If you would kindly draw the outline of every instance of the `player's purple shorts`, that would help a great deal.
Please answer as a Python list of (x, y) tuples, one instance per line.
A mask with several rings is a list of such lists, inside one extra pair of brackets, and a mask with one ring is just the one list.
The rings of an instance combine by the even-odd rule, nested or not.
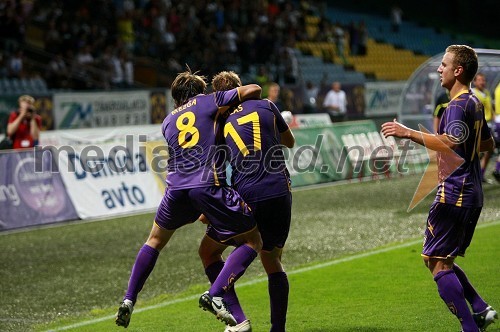
[(464, 256), (466, 250), (470, 244), (482, 209), (481, 207), (471, 208), (458, 207), (454, 205), (434, 202), (431, 207), (428, 218), (424, 238), (424, 242), (422, 256), (438, 258), (444, 258), (460, 256)]
[[(262, 250), (267, 251), (272, 251), (275, 247), (279, 248), (283, 248), (287, 239), (289, 233), (291, 218), (292, 195), (289, 193), (286, 195), (257, 202), (249, 203), (248, 204), (251, 208), (259, 229), (263, 242), (263, 246)], [(218, 231), (209, 226), (206, 232), (208, 236), (216, 241), (221, 242), (221, 237)], [(230, 245), (235, 245), (233, 241), (224, 243)]]
[(256, 227), (256, 222), (248, 206), (239, 195), (236, 191), (229, 187), (223, 187), (211, 186), (197, 188), (174, 190), (166, 189), (165, 194), (159, 206), (156, 214), (155, 221), (160, 227), (170, 230), (176, 229), (182, 226), (196, 221), (202, 212), (210, 221), (212, 226), (220, 236), (220, 241), (224, 242), (235, 236), (249, 231)]

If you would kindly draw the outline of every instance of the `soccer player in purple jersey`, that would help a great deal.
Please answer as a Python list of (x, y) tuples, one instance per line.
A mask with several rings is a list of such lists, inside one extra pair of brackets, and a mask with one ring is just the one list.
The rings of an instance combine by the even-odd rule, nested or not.
[[(263, 247), (260, 256), (264, 268), (268, 276), (268, 289), (270, 297), (271, 319), (271, 332), (285, 332), (289, 287), (287, 276), (281, 262), (281, 256), (290, 228), (292, 198), (290, 188), (290, 179), (284, 160), (281, 144), (291, 148), (295, 142), (294, 136), (276, 106), (269, 100), (248, 100), (230, 110), (223, 126), (223, 134), (226, 146), (229, 148), (230, 162), (232, 169), (231, 183), (251, 208), (257, 222), (263, 241)], [(227, 246), (216, 229), (209, 225), (205, 236), (201, 242), (199, 252), (208, 278), (212, 282), (225, 265), (222, 254)], [(227, 326), (225, 332), (244, 332), (251, 331), (251, 325), (240, 306), (235, 290), (232, 288), (223, 296), (237, 322), (237, 326)], [(241, 86), (241, 81), (237, 74), (225, 71), (218, 74), (212, 79), (212, 85), (215, 91), (226, 91)]]
[[(482, 299), (470, 282), (462, 269), (454, 261), (457, 256), (463, 256), (471, 241), (483, 204), (483, 196), (479, 152), (493, 150), (494, 143), (484, 119), (483, 106), (470, 89), (470, 84), (477, 71), (478, 65), (477, 55), (473, 49), (464, 45), (452, 45), (447, 48), (438, 71), (442, 86), (450, 92), (451, 99), (442, 116), (437, 134), (430, 134), (408, 128), (396, 121), (382, 124), (383, 135), (410, 139), (438, 152), (438, 161), (439, 183), (436, 197), (430, 209), (425, 234), (422, 254), (425, 264), (433, 274), (439, 294), (450, 310), (459, 320), (464, 332), (473, 332), (482, 331), (498, 317), (497, 312)], [(447, 177), (447, 164), (452, 158), (448, 152), (452, 149), (464, 162)], [(467, 301), (470, 303), (473, 313), (470, 312)]]
[(138, 295), (155, 265), (159, 253), (168, 242), (177, 228), (193, 222), (203, 213), (212, 220), (211, 226), (221, 235), (221, 241), (231, 241), (237, 244), (237, 248), (230, 254), (224, 267), (220, 272), (209, 291), (200, 298), (200, 305), (211, 312), (228, 325), (236, 325), (236, 321), (222, 300), (224, 294), (244, 272), (257, 255), (262, 246), (262, 240), (250, 209), (237, 192), (222, 183), (216, 168), (217, 155), (214, 149), (216, 141), (217, 121), (218, 116), (230, 107), (251, 98), (260, 98), (261, 90), (260, 86), (253, 84), (226, 91), (203, 95), (206, 85), (205, 78), (189, 70), (178, 75), (172, 84), (171, 89), (176, 108), (165, 119), (162, 125), (162, 132), (169, 148), (167, 181), (167, 187), (163, 198), (158, 208), (152, 229), (146, 242), (139, 251), (132, 269), (127, 291), (116, 316), (116, 325), (127, 327)]

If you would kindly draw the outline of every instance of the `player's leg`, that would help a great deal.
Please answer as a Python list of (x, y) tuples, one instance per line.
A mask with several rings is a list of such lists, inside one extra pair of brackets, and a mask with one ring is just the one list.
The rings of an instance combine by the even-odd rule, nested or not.
[(155, 265), (159, 253), (168, 242), (175, 231), (176, 230), (168, 230), (160, 227), (155, 223), (153, 226), (148, 238), (145, 244), (140, 249), (133, 266), (126, 295), (124, 299), (130, 300), (135, 303), (137, 296)]
[[(239, 303), (226, 303), (226, 298), (229, 292), (229, 299), (238, 300), (234, 291), (234, 284), (245, 272), (248, 267), (256, 257), (258, 253), (255, 249), (260, 250), (258, 243), (260, 239), (260, 235), (256, 227), (240, 239), (245, 242), (235, 248), (229, 256), (224, 264), (220, 265), (221, 269), (217, 277), (213, 282), (209, 290), (200, 297), (199, 304), (202, 309), (210, 311), (219, 319), (228, 325), (233, 326), (239, 324), (231, 310), (235, 310), (236, 314), (244, 317), (243, 312)], [(255, 246), (250, 246), (251, 242)], [(232, 304), (234, 308), (229, 306)]]
[(167, 230), (160, 227), (155, 223), (145, 244), (140, 249), (136, 257), (131, 273), (126, 294), (121, 305), (120, 306), (116, 315), (116, 325), (127, 327), (129, 325), (132, 312), (139, 293), (142, 289), (147, 279), (155, 266), (160, 251), (168, 242), (175, 230)]
[(288, 237), (291, 220), (291, 210), (292, 198), (290, 193), (286, 195), (251, 204), (263, 241), (263, 248), (260, 253), (261, 262), (268, 276), (268, 290), (270, 298), (271, 322), (271, 332), (280, 332), (285, 331), (289, 291), (289, 282), (281, 261), (283, 248)]
[(233, 239), (238, 245), (228, 256), (223, 268), (214, 282), (209, 292), (211, 296), (223, 296), (245, 272), (248, 267), (253, 261), (262, 247), (262, 241), (256, 225), (254, 228), (247, 232), (233, 237)]
[(481, 178), (484, 183), (491, 183), (491, 181), (486, 178), (485, 175), (486, 170), (488, 166), (488, 164), (492, 154), (488, 151), (487, 151), (483, 153), (480, 161), (481, 173)]
[(210, 220), (211, 226), (218, 234), (218, 239), (223, 243), (227, 241), (235, 241), (238, 245), (228, 257), (221, 271), (209, 290), (200, 297), (200, 307), (215, 314), (217, 318), (232, 326), (236, 325), (236, 321), (223, 301), (223, 296), (243, 274), (256, 257), (262, 246), (262, 241), (252, 214), (248, 206), (235, 190), (230, 188), (214, 186), (194, 189), (190, 192), (190, 196), (195, 206)]
[(140, 249), (136, 257), (129, 280), (127, 291), (116, 315), (115, 321), (117, 325), (126, 327), (129, 325), (132, 312), (138, 295), (155, 266), (159, 253), (169, 241), (176, 229), (195, 220), (199, 214), (190, 203), (186, 192), (182, 191), (170, 191), (167, 189), (163, 198), (157, 210), (155, 218), (155, 222), (145, 243)]
[(478, 331), (478, 328), (470, 311), (464, 296), (464, 289), (453, 269), (453, 258), (442, 259), (442, 258), (432, 258), (428, 258), (427, 265), (432, 274), (437, 285), (438, 292), (440, 296), (449, 309), (451, 313), (455, 315), (459, 320), (462, 326), (463, 331)]
[[(497, 312), (490, 306), (486, 303), (476, 290), (469, 280), (465, 272), (455, 263), (453, 269), (464, 289), (464, 296), (471, 306), (473, 313), (473, 317), (478, 327), (482, 330), (484, 330), (498, 318)], [(459, 252), (459, 256), (465, 256), (465, 253), (471, 242), (482, 208), (475, 208), (471, 210), (468, 222), (466, 223), (465, 230), (465, 237)]]
[[(224, 245), (205, 234), (200, 244), (199, 251), (199, 255), (201, 259), (207, 276), (211, 284), (213, 284), (224, 267), (224, 261), (222, 255), (223, 251), (228, 247)], [(247, 319), (240, 304), (234, 287), (232, 287), (224, 294), (223, 298), (230, 311), (238, 324), (244, 323)], [(207, 233), (211, 231), (211, 226), (208, 226), (209, 230)]]
[(464, 293), (464, 289), (457, 276), (453, 268), (455, 258), (460, 252), (463, 243), (466, 223), (469, 219), (471, 209), (461, 208), (447, 204), (433, 203), (430, 210), (426, 228), (424, 245), (422, 254), (425, 263), (432, 274), (437, 285), (438, 292), (440, 296), (450, 310), (459, 320), (464, 331), (478, 331), (478, 329), (465, 299)]
[(498, 182), (500, 182), (500, 116), (496, 116), (495, 121), (493, 134), (495, 141), (496, 145), (495, 152), (497, 156), (495, 166), (495, 170), (493, 171), (493, 175)]
[(271, 332), (280, 332), (285, 331), (287, 311), (288, 306), (289, 286), (287, 275), (283, 268), (281, 261), (282, 249), (276, 247), (270, 251), (261, 250), (260, 256), (263, 266), (268, 276), (268, 290), (270, 298), (271, 322)]

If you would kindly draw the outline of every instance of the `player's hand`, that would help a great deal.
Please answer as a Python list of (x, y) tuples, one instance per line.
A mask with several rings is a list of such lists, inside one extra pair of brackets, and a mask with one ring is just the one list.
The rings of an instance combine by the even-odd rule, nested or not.
[(398, 122), (395, 118), (392, 122), (387, 122), (383, 124), (382, 125), (382, 134), (386, 137), (392, 136), (402, 138), (409, 138), (410, 136), (410, 132), (411, 130), (407, 127)]
[(19, 111), (19, 116), (22, 118), (26, 117), (28, 110), (27, 108), (20, 108)]

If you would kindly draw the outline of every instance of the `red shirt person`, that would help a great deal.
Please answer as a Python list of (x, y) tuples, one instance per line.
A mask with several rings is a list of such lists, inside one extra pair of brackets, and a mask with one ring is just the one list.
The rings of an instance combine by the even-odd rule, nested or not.
[(23, 95), (18, 98), (19, 108), (17, 111), (11, 113), (9, 117), (7, 129), (7, 135), (10, 136), (13, 142), (13, 149), (29, 148), (34, 147), (38, 140), (41, 126), (41, 117), (35, 113), (35, 110), (33, 106), (35, 99), (28, 95)]

